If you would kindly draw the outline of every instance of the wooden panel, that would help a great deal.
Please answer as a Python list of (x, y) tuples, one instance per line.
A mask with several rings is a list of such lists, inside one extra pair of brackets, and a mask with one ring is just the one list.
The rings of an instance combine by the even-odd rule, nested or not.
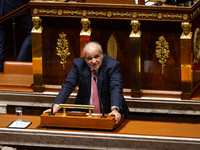
[(129, 39), (129, 35), (131, 31), (130, 21), (128, 20), (115, 20), (95, 19), (91, 19), (91, 26), (93, 30), (91, 37), (91, 40), (94, 41), (94, 40), (97, 41), (102, 44), (103, 52), (107, 54), (107, 43), (111, 35), (112, 35), (115, 37), (117, 44), (118, 50), (117, 55), (117, 59), (121, 64), (121, 70), (123, 87), (126, 88), (130, 88), (130, 54)]
[[(144, 89), (158, 90), (177, 91), (181, 91), (181, 87), (180, 60), (180, 40), (181, 30), (180, 23), (174, 22), (151, 22), (141, 21), (142, 38), (141, 53), (141, 88)], [(169, 57), (164, 68), (164, 73), (162, 76), (162, 67), (155, 55), (156, 44), (154, 43), (159, 40), (157, 39), (162, 35), (169, 44), (169, 51), (170, 49)]]
[[(22, 120), (25, 121), (31, 121), (32, 123), (31, 125), (26, 128), (30, 129), (34, 129), (38, 127), (40, 123), (40, 117), (38, 116), (31, 116), (23, 115)], [(16, 120), (16, 116), (14, 115), (5, 114), (1, 114), (0, 117), (1, 122), (0, 127), (4, 128), (8, 126), (11, 122)]]
[(87, 0), (84, 2), (89, 3), (101, 3), (114, 4), (135, 4), (135, 1), (133, 0), (122, 0), (124, 1), (118, 0)]
[[(193, 73), (193, 89), (197, 87), (200, 82), (200, 62), (196, 63), (198, 64), (192, 65)], [(200, 15), (193, 20), (192, 21), (192, 28), (191, 30), (193, 34), (192, 41), (192, 43), (194, 39), (194, 35), (197, 28), (200, 28), (199, 19), (200, 21)], [(193, 54), (193, 47), (192, 45), (191, 54)], [(193, 58), (191, 63), (193, 64)]]
[[(47, 44), (44, 48), (45, 54), (43, 54), (45, 63), (43, 63), (44, 73), (44, 84), (55, 84), (59, 85), (63, 82), (71, 67), (73, 58), (79, 57), (79, 48), (80, 50), (79, 35), (81, 29), (80, 18), (85, 17), (91, 19), (91, 26), (93, 29), (91, 40), (99, 41), (103, 47), (104, 53), (106, 53), (106, 45), (108, 40), (111, 35), (115, 37), (118, 47), (118, 53), (117, 60), (119, 60), (122, 66), (121, 70), (122, 74), (123, 86), (125, 88), (130, 88), (130, 52), (129, 35), (131, 31), (130, 20), (134, 19), (141, 21), (141, 29), (142, 33), (141, 40), (141, 89), (150, 90), (181, 91), (181, 75), (180, 48), (181, 22), (185, 21), (189, 22), (197, 18), (197, 9), (199, 5), (198, 1), (195, 7), (157, 7), (137, 5), (124, 5), (98, 4), (98, 5), (90, 3), (48, 3), (30, 2), (32, 16), (37, 16), (46, 17), (44, 20), (44, 38), (45, 40), (43, 44)], [(63, 71), (58, 58), (56, 55), (56, 42), (58, 38), (58, 34), (64, 31), (67, 33), (67, 38), (69, 41), (69, 48), (72, 55), (67, 59), (66, 70)], [(156, 42), (160, 36), (163, 36), (169, 44), (170, 53), (165, 66), (163, 76), (161, 73), (162, 67), (155, 55)], [(58, 73), (61, 74), (57, 76)]]
[(118, 126), (123, 122), (124, 118), (123, 116), (118, 124), (115, 124), (114, 116), (112, 116), (104, 115), (108, 117), (106, 118), (101, 118), (100, 119), (101, 115), (96, 115), (92, 117), (82, 116), (62, 116), (62, 113), (57, 113), (53, 116), (50, 116), (46, 113), (41, 115), (41, 123), (40, 127), (59, 127), (76, 128), (80, 128), (93, 129), (97, 129), (112, 130), (116, 128)]
[[(79, 51), (79, 33), (81, 29), (80, 19), (67, 18), (43, 18), (43, 24), (44, 28), (43, 33), (43, 55), (42, 53), (43, 59), (43, 82), (44, 84), (48, 84), (59, 85), (63, 83), (66, 77), (72, 66), (72, 60), (75, 58), (80, 56)], [(67, 63), (65, 65), (66, 70), (62, 70), (64, 69), (60, 63), (61, 58), (56, 55), (57, 39), (61, 38), (59, 36), (62, 32), (66, 34), (66, 38), (68, 41), (70, 56), (66, 59)]]
[[(80, 37), (79, 35), (82, 28), (79, 18), (43, 18), (43, 24), (44, 28), (43, 33), (43, 78), (44, 85), (45, 84), (59, 85), (63, 83), (72, 66), (72, 60), (75, 58), (80, 56), (79, 52), (80, 50), (80, 43), (79, 41)], [(107, 54), (107, 42), (112, 33), (116, 39), (118, 48), (118, 52), (117, 59), (121, 64), (121, 69), (123, 84), (124, 88), (130, 88), (130, 66), (129, 35), (131, 31), (130, 21), (121, 20), (117, 20), (91, 19), (91, 29), (92, 27), (91, 41), (97, 41), (102, 44), (103, 52)], [(69, 43), (69, 50), (71, 54), (67, 59), (66, 68), (64, 71), (61, 64), (60, 66), (60, 58), (56, 54), (57, 39), (59, 38), (59, 34), (64, 32)], [(53, 19), (53, 23), (51, 22)]]
[(147, 122), (141, 121), (131, 121), (118, 133), (127, 134), (145, 135), (158, 136), (175, 137), (179, 137), (196, 138), (200, 138), (200, 137), (199, 133), (200, 129), (199, 130), (200, 124), (198, 123), (194, 124), (186, 123), (171, 123), (159, 122), (155, 122), (145, 121)]

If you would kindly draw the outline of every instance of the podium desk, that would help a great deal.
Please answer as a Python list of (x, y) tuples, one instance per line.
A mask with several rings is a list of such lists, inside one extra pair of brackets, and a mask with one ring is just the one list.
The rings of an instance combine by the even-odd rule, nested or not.
[(122, 150), (129, 149), (176, 149), (176, 150), (184, 148), (184, 150), (191, 149), (200, 149), (200, 124), (180, 123), (142, 121), (132, 120), (126, 120), (116, 129), (112, 131), (98, 130), (88, 130), (60, 128), (48, 129), (41, 128), (37, 128), (40, 124), (40, 116), (23, 116), (23, 121), (30, 121), (33, 123), (25, 129), (17, 129), (7, 128), (7, 125), (11, 122), (15, 120), (15, 115), (7, 114), (0, 114), (0, 144), (6, 145), (27, 146), (35, 147), (36, 150), (38, 146), (39, 147), (64, 148), (85, 149), (124, 149)]

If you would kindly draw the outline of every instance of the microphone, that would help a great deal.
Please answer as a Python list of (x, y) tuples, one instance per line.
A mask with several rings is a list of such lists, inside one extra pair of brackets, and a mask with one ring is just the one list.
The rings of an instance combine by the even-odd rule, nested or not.
[(47, 115), (52, 116), (56, 114), (53, 114), (53, 105), (51, 108), (51, 113)]
[[(104, 111), (103, 104), (100, 97), (99, 98), (99, 93), (98, 95), (99, 99), (102, 112), (102, 116), (99, 118), (108, 118), (104, 115)], [(93, 77), (94, 80), (97, 87), (96, 77)]]

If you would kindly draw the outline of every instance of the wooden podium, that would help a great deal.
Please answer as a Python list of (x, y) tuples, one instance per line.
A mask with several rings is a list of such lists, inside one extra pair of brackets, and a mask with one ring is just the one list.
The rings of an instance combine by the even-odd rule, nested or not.
[(119, 123), (115, 125), (115, 121), (114, 116), (108, 116), (106, 113), (107, 118), (100, 118), (101, 116), (101, 114), (97, 115), (93, 115), (92, 117), (84, 116), (63, 116), (63, 114), (61, 113), (56, 113), (55, 115), (51, 116), (47, 113), (45, 113), (41, 115), (41, 123), (39, 127), (55, 127), (74, 128), (78, 128), (93, 129), (108, 130), (112, 130), (118, 127), (124, 120), (124, 116), (122, 114), (122, 117)]

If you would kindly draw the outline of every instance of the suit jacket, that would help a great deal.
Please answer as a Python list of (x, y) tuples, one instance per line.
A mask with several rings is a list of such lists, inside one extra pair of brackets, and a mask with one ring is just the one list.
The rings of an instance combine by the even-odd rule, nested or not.
[(4, 16), (3, 15), (3, 11), (4, 9), (3, 8), (4, 4), (4, 0), (0, 0), (0, 17)]
[[(1, 17), (11, 12), (20, 7), (24, 5), (24, 4), (23, 0), (6, 0), (8, 1), (4, 0), (0, 0), (0, 17)], [(28, 11), (24, 11), (20, 13), (16, 16), (27, 15), (28, 13)]]
[[(120, 108), (121, 112), (119, 113), (125, 114), (125, 118), (128, 118), (128, 115), (129, 111), (124, 98), (122, 94), (123, 91), (121, 74), (120, 71), (120, 63), (116, 60), (112, 58), (105, 54), (103, 54), (103, 60), (102, 65), (99, 69), (98, 72), (97, 81), (98, 85), (97, 85), (99, 97), (101, 99), (105, 113), (109, 113), (111, 112), (111, 108), (112, 106), (116, 106)], [(89, 104), (91, 92), (91, 70), (86, 63), (84, 57), (79, 57), (81, 58), (75, 58), (73, 61), (73, 65), (65, 81), (62, 85), (62, 88), (59, 93), (54, 103), (55, 104), (65, 103), (66, 101), (77, 85), (79, 86), (79, 90), (77, 96), (75, 100), (75, 104)]]

